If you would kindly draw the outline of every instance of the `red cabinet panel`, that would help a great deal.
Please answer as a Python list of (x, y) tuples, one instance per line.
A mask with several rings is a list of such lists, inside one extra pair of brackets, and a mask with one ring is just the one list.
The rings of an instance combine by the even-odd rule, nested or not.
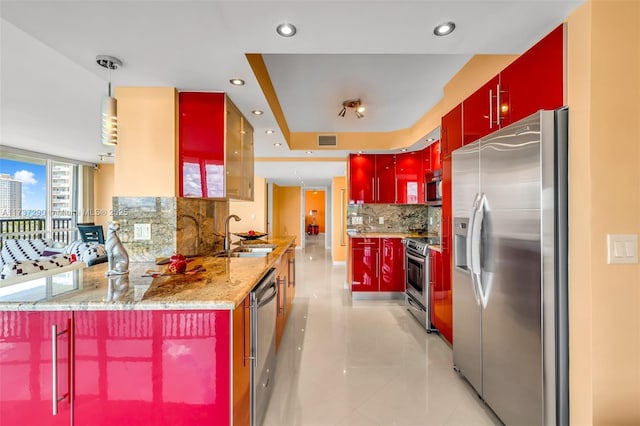
[(444, 116), (442, 117), (441, 124), (441, 159), (443, 160), (450, 157), (451, 152), (462, 145), (462, 104), (459, 104), (450, 111)]
[(498, 129), (502, 120), (498, 115), (498, 101), (502, 102), (503, 95), (498, 98), (498, 93), (503, 91), (500, 86), (500, 76), (495, 76), (463, 101), (463, 144), (469, 144), (486, 135)]
[[(424, 177), (422, 171), (422, 154), (418, 151), (416, 152), (407, 152), (396, 155), (396, 169), (395, 173), (397, 188), (397, 204), (415, 204), (420, 202), (424, 202)], [(419, 196), (422, 192), (422, 197)]]
[(435, 250), (430, 251), (432, 290), (432, 320), (433, 324), (444, 338), (450, 343), (452, 343), (452, 298), (450, 277), (446, 274), (445, 267), (444, 257), (442, 253)]
[(374, 186), (376, 170), (375, 155), (369, 154), (351, 154), (349, 158), (349, 203), (354, 204), (373, 203), (375, 198), (375, 190)]
[(74, 313), (76, 326), (76, 379), (75, 420), (76, 424), (107, 425), (121, 424), (136, 425), (169, 425), (228, 424), (230, 420), (230, 362), (231, 356), (230, 311), (84, 311)]
[(433, 144), (428, 146), (421, 151), (422, 157), (422, 170), (423, 174), (432, 171), (432, 150)]
[(400, 238), (382, 238), (380, 244), (381, 250), (380, 291), (393, 292), (405, 292), (404, 256), (404, 247)]
[(562, 107), (564, 102), (563, 92), (564, 82), (564, 29), (562, 24), (523, 54), (500, 73), (500, 85), (505, 94), (505, 98), (502, 104), (504, 118), (502, 124), (506, 125), (519, 120), (532, 114), (541, 109), (556, 109)]
[(185, 92), (180, 92), (179, 97), (179, 180), (180, 196), (203, 197), (224, 196), (220, 188), (214, 187), (217, 182), (224, 182), (224, 172), (225, 155), (224, 151), (225, 141), (225, 93)]
[(431, 170), (437, 170), (442, 168), (441, 155), (441, 141), (435, 141), (430, 147), (430, 154), (431, 158), (430, 162), (431, 166)]
[(379, 275), (380, 255), (378, 238), (352, 238), (351, 254), (352, 264), (352, 272), (351, 283), (352, 291), (356, 292), (361, 291), (379, 291), (379, 283), (380, 279)]
[[(69, 379), (71, 371), (70, 356), (70, 331), (72, 327), (71, 312), (11, 312), (0, 312), (0, 344), (1, 348), (0, 355), (0, 425), (63, 425), (67, 426), (71, 424), (70, 383)], [(58, 398), (64, 397), (57, 405), (58, 414), (53, 415), (53, 368), (55, 364), (57, 371), (56, 377)], [(57, 342), (57, 357), (53, 355), (53, 340)], [(57, 336), (53, 335), (52, 324), (57, 327)]]
[(442, 205), (441, 228), (441, 250), (442, 254), (441, 261), (441, 290), (446, 296), (439, 299), (438, 317), (434, 319), (434, 323), (444, 337), (451, 343), (453, 342), (452, 327), (452, 285), (451, 281), (452, 253), (452, 210), (451, 197), (452, 193), (451, 178), (451, 158), (443, 159), (442, 176)]
[(381, 154), (376, 156), (376, 179), (375, 183), (376, 191), (374, 202), (379, 203), (391, 204), (396, 203), (396, 156), (392, 154)]

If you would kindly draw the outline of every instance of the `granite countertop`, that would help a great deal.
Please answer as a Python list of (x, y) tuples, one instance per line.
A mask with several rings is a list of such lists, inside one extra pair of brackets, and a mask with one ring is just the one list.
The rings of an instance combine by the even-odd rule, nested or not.
[(275, 237), (262, 240), (278, 246), (264, 257), (253, 257), (223, 258), (207, 256), (193, 259), (205, 270), (191, 274), (164, 275), (155, 277), (145, 276), (149, 270), (161, 271), (166, 267), (148, 263), (129, 263), (129, 274), (108, 278), (104, 274), (107, 269), (107, 262), (90, 267), (56, 274), (0, 288), (0, 310), (11, 311), (114, 310), (182, 310), (235, 309), (270, 268), (277, 262), (288, 247), (295, 242), (295, 237)]
[(434, 250), (440, 252), (442, 252), (441, 245), (429, 245), (429, 249)]

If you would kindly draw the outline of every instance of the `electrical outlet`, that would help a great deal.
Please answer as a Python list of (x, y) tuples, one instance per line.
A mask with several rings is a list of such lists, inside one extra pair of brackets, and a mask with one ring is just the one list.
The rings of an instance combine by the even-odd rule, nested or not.
[(134, 237), (133, 239), (138, 241), (143, 240), (151, 240), (151, 225), (150, 223), (146, 223), (144, 224), (134, 224)]
[(384, 224), (384, 217), (379, 217), (378, 220), (379, 220), (379, 224)]

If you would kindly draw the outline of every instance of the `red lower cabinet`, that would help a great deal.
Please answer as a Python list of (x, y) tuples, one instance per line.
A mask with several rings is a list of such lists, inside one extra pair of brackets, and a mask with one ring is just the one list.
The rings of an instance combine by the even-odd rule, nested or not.
[(386, 292), (405, 292), (404, 262), (404, 247), (400, 238), (382, 238), (380, 243), (381, 251), (380, 290)]
[(354, 240), (351, 253), (352, 261), (352, 275), (351, 286), (353, 292), (368, 291), (379, 291), (379, 269), (380, 255), (378, 238), (358, 238)]
[[(3, 326), (0, 335), (0, 425), (192, 425), (231, 425), (231, 310), (214, 311), (87, 311), (65, 312), (0, 312)], [(57, 368), (58, 415), (53, 415), (53, 366)], [(52, 325), (58, 325), (58, 337), (53, 338)], [(52, 354), (53, 339), (57, 342), (57, 357)], [(69, 403), (69, 395), (74, 395), (73, 406)]]
[(432, 320), (433, 324), (444, 338), (452, 344), (452, 297), (450, 280), (445, 271), (445, 266), (444, 257), (442, 253), (436, 250), (430, 250), (430, 268), (432, 287), (431, 301), (432, 303)]
[[(14, 312), (2, 311), (0, 317), (0, 425), (7, 426), (37, 425), (41, 426), (60, 425), (70, 425), (72, 410), (70, 402), (70, 388), (69, 384), (70, 366), (70, 348), (71, 312)], [(55, 390), (58, 398), (54, 398), (54, 379), (56, 383)], [(55, 326), (57, 330), (55, 335), (51, 326)], [(54, 341), (57, 351), (53, 353)], [(58, 408), (54, 415), (54, 406)], [(54, 376), (54, 366), (57, 372)], [(59, 399), (56, 405), (54, 399)]]

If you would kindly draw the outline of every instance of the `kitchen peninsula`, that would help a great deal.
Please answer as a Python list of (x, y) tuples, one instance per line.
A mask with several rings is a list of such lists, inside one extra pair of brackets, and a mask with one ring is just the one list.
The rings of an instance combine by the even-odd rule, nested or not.
[(248, 294), (260, 279), (273, 268), (286, 274), (278, 265), (294, 252), (295, 237), (275, 237), (266, 242), (276, 246), (271, 252), (259, 257), (205, 257), (198, 259), (205, 270), (189, 275), (144, 276), (148, 271), (162, 268), (152, 263), (131, 263), (129, 275), (105, 278), (106, 264), (0, 288), (0, 424), (83, 425), (139, 424), (170, 425), (231, 424), (249, 424), (250, 323)]

